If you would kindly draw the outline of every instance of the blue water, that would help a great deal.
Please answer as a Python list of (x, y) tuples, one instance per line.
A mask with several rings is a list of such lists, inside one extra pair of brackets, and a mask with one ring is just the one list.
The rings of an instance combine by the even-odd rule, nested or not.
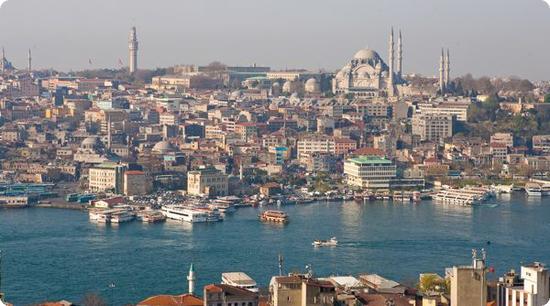
[[(245, 271), (264, 286), (268, 284), (271, 276), (278, 273), (277, 254), (283, 254), (285, 272), (304, 271), (305, 264), (311, 264), (316, 275), (375, 273), (403, 282), (414, 283), (420, 272), (444, 273), (445, 267), (470, 263), (470, 248), (488, 248), (489, 262), (500, 273), (530, 261), (550, 262), (550, 199), (532, 200), (520, 194), (506, 198), (502, 198), (488, 206), (471, 208), (435, 204), (426, 201), (418, 205), (382, 203), (319, 203), (302, 206), (283, 207), (289, 213), (291, 222), (286, 226), (281, 226), (261, 223), (256, 219), (260, 210), (252, 208), (240, 209), (223, 223), (190, 225), (172, 222), (150, 225), (136, 222), (115, 227), (90, 224), (86, 212), (48, 209), (0, 210), (0, 247), (3, 251), (3, 289), (9, 302), (21, 305), (48, 300), (67, 299), (78, 303), (87, 292), (97, 292), (114, 305), (137, 302), (148, 296), (164, 293), (181, 294), (187, 291), (186, 273), (190, 264), (194, 263), (198, 279), (198, 289), (208, 283), (218, 282), (223, 271)], [(313, 248), (310, 243), (316, 239), (327, 239), (335, 235), (341, 243), (337, 248)], [(108, 288), (112, 282), (116, 288)]]

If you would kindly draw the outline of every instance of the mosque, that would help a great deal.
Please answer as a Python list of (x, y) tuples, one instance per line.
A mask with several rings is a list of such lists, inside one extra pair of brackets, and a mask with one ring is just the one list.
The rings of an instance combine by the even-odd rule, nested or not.
[(368, 48), (359, 50), (353, 57), (335, 76), (333, 80), (332, 87), (333, 93), (337, 95), (346, 94), (352, 94), (357, 97), (377, 97), (382, 96), (391, 97), (400, 95), (400, 90), (405, 84), (402, 73), (403, 60), (402, 37), (401, 32), (399, 32), (397, 47), (397, 66), (395, 66), (394, 33), (392, 28), (389, 41), (389, 64), (385, 63), (377, 52)]

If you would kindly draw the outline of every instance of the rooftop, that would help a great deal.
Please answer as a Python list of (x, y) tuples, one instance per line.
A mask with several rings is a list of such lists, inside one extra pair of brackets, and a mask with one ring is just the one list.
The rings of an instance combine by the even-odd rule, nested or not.
[(380, 164), (389, 165), (393, 164), (392, 161), (382, 157), (369, 155), (370, 156), (360, 156), (353, 158), (352, 158), (347, 161), (352, 162), (358, 164)]

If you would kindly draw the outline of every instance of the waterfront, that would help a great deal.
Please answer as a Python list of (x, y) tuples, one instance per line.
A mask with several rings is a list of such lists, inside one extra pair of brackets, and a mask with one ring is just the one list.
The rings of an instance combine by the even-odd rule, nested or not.
[[(284, 254), (286, 272), (304, 269), (305, 264), (311, 264), (317, 275), (341, 274), (376, 273), (404, 282), (414, 282), (420, 272), (436, 272), (443, 275), (445, 267), (469, 262), (471, 247), (487, 247), (489, 255), (489, 265), (495, 266), (499, 274), (510, 268), (517, 268), (518, 263), (536, 260), (550, 262), (550, 241), (543, 236), (550, 231), (550, 199), (530, 199), (521, 194), (516, 194), (510, 198), (499, 198), (498, 204), (471, 208), (423, 202), (419, 205), (376, 202), (363, 204), (335, 202), (283, 207), (290, 217), (290, 223), (286, 226), (260, 223), (256, 217), (261, 210), (250, 208), (241, 209), (221, 223), (192, 225), (169, 222), (162, 224), (143, 224), (136, 222), (115, 227), (91, 224), (86, 212), (50, 209), (0, 210), (0, 247), (4, 252), (3, 285), (8, 299), (18, 306), (42, 300), (69, 299), (77, 303), (86, 292), (97, 292), (115, 304), (134, 303), (152, 294), (185, 292), (187, 287), (185, 278), (189, 264), (194, 262), (200, 289), (205, 283), (219, 282), (221, 272), (229, 271), (245, 271), (264, 287), (269, 281), (270, 276), (277, 273), (277, 254)], [(314, 239), (327, 239), (335, 235), (341, 243), (338, 247), (315, 249), (310, 245)], [(115, 288), (108, 288), (110, 283), (115, 283)]]

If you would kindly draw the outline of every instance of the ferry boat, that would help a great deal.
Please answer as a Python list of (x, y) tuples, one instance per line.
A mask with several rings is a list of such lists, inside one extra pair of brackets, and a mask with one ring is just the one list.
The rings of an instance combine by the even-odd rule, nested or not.
[(499, 194), (506, 193), (512, 193), (513, 189), (514, 189), (514, 185), (513, 184), (511, 185), (493, 185), (492, 187), (495, 191), (495, 192)]
[(525, 190), (528, 196), (541, 197), (543, 194), (543, 190), (540, 184), (536, 183), (527, 183), (525, 186)]
[(442, 190), (436, 194), (433, 197), (437, 202), (447, 204), (453, 204), (465, 206), (479, 205), (489, 199), (493, 195), (488, 189), (479, 187), (467, 187), (459, 189), (446, 189)]
[(157, 223), (162, 222), (166, 220), (166, 217), (162, 212), (158, 211), (146, 211), (141, 213), (140, 213), (138, 217), (142, 222), (147, 223)]
[(259, 215), (260, 220), (265, 222), (282, 223), (287, 223), (288, 221), (288, 216), (285, 212), (281, 211), (273, 210), (268, 210)]
[(199, 208), (194, 208), (195, 210), (200, 211), (206, 213), (207, 217), (207, 222), (219, 222), (224, 220), (224, 218), (222, 214), (218, 209), (214, 209), (206, 207), (203, 207)]
[(122, 209), (118, 208), (120, 209), (92, 210), (89, 211), (89, 215), (90, 221), (100, 223), (106, 223), (104, 224), (111, 223), (118, 224), (133, 221), (136, 217), (135, 213), (130, 210), (126, 209)]
[(329, 240), (316, 240), (311, 244), (316, 247), (321, 247), (336, 246), (338, 245), (338, 241), (337, 241), (336, 237), (333, 237)]
[(164, 206), (160, 209), (166, 218), (179, 221), (191, 223), (201, 223), (208, 222), (208, 213), (206, 212), (182, 206)]
[(134, 212), (128, 210), (122, 209), (121, 210), (115, 211), (111, 213), (110, 220), (111, 223), (117, 224), (129, 222), (134, 220), (136, 216)]
[(222, 273), (221, 278), (221, 283), (223, 284), (232, 286), (247, 290), (256, 293), (259, 291), (257, 284), (250, 276), (243, 272), (225, 272), (227, 273)]

